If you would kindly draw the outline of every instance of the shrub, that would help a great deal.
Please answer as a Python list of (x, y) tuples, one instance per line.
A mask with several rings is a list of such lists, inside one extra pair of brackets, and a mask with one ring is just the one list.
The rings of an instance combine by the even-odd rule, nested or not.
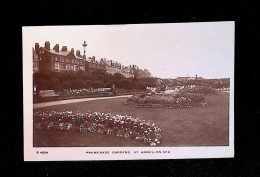
[(100, 81), (94, 81), (93, 85), (95, 89), (96, 88), (100, 88), (103, 87), (103, 83)]
[(141, 92), (140, 97), (143, 98), (148, 95), (146, 93), (142, 93)]

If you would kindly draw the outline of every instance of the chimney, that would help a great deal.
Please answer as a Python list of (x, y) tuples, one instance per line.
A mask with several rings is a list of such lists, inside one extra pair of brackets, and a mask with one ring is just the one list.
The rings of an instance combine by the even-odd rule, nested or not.
[(71, 48), (71, 52), (74, 56), (74, 48)]
[(51, 42), (47, 41), (45, 43), (45, 49), (49, 51), (50, 51), (50, 43)]
[(39, 43), (35, 43), (35, 50), (38, 50), (39, 48)]
[(56, 44), (53, 49), (54, 51), (55, 49), (55, 52), (59, 53), (59, 44)]
[(63, 46), (61, 50), (62, 51), (64, 52), (67, 51), (67, 46)]
[(92, 60), (95, 61), (95, 56), (94, 57), (93, 55)]
[(80, 57), (80, 50), (77, 50), (76, 52), (76, 56)]

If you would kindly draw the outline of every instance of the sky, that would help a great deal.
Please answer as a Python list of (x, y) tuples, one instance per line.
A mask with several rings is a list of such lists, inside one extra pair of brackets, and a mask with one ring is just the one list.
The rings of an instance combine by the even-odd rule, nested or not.
[(41, 47), (44, 46), (45, 41), (49, 41), (52, 49), (56, 43), (61, 47), (66, 45), (69, 49), (80, 50), (83, 55), (83, 49), (82, 45), (85, 40), (87, 44), (86, 51), (86, 57), (95, 56), (97, 59), (104, 58), (118, 62), (125, 66), (136, 65), (141, 69), (148, 69), (154, 77), (165, 78), (188, 77), (195, 77), (196, 73), (198, 77), (209, 78), (229, 78), (233, 76), (234, 72), (234, 22), (229, 21), (225, 22), (207, 22), (185, 23), (146, 24), (104, 25), (72, 26), (45, 26), (23, 27), (23, 44), (25, 49), (31, 50), (35, 43), (39, 43)]

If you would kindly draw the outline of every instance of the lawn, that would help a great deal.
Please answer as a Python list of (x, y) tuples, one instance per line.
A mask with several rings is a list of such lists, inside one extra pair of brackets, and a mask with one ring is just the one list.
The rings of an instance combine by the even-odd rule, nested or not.
[[(106, 100), (100, 100), (62, 105), (58, 105), (49, 107), (34, 109), (34, 111), (43, 110), (67, 111), (67, 110), (75, 112), (85, 112), (88, 110), (108, 113), (130, 115), (134, 117), (138, 117), (147, 121), (153, 122), (159, 126), (162, 130), (163, 141), (160, 146), (221, 146), (229, 144), (229, 93), (225, 93), (223, 92), (216, 95), (206, 96), (206, 100), (208, 103), (205, 107), (195, 108), (166, 109), (146, 108), (138, 108), (124, 104), (128, 98), (117, 98)], [(83, 133), (77, 132), (34, 130), (34, 146), (37, 147), (46, 146), (50, 147), (57, 146), (82, 146), (86, 147), (95, 146), (99, 147), (126, 146), (144, 146), (144, 144), (138, 141), (114, 136), (87, 132)]]

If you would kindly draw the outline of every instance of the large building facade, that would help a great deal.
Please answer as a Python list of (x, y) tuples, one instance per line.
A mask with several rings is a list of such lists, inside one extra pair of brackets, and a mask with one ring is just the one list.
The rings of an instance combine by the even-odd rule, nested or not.
[(150, 77), (151, 75), (149, 71), (145, 69), (146, 70), (141, 70), (135, 65), (126, 66), (122, 66), (121, 63), (115, 62), (111, 60), (107, 60), (102, 58), (98, 62), (95, 57), (96, 56), (86, 58), (85, 51), (86, 45), (84, 41), (84, 53), (82, 56), (79, 49), (75, 53), (73, 48), (70, 50), (67, 49), (67, 46), (62, 46), (62, 48), (57, 44), (51, 49), (49, 41), (46, 41), (44, 47), (40, 47), (38, 42), (35, 44), (35, 48), (33, 50), (33, 73), (54, 71), (58, 72), (67, 71), (73, 71), (75, 72), (80, 71), (92, 73), (93, 72), (101, 72), (110, 74), (114, 75), (114, 74), (118, 73), (122, 74), (125, 78), (139, 78)]
[(77, 50), (75, 55), (73, 47), (71, 50), (67, 50), (67, 46), (63, 46), (60, 51), (59, 49), (59, 45), (57, 43), (53, 48), (53, 49), (50, 48), (50, 44), (47, 40), (44, 47), (39, 47), (38, 43), (35, 44), (35, 53), (37, 54), (39, 62), (39, 72), (58, 71), (78, 71), (80, 70), (85, 71), (85, 62), (86, 62), (83, 57), (83, 56), (80, 55), (80, 51), (78, 50)]

